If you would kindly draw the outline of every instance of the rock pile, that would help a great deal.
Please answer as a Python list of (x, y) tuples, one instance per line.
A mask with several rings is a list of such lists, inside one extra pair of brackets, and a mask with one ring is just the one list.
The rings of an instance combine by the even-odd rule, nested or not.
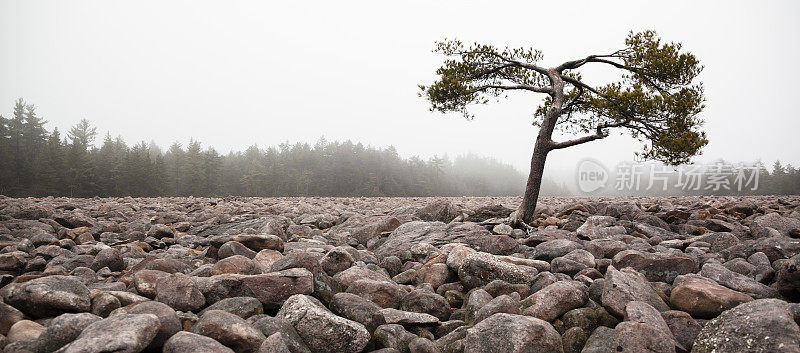
[(530, 229), (513, 229), (506, 224), (517, 198), (293, 198), (13, 199), (0, 197), (0, 347), (5, 352), (387, 352), (800, 352), (800, 197), (545, 198)]

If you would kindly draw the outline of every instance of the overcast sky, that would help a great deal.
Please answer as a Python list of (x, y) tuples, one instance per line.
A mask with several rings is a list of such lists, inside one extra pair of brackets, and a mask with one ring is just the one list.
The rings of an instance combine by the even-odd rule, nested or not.
[[(350, 139), (374, 146), (395, 145), (402, 156), (474, 153), (495, 157), (527, 172), (537, 130), (529, 124), (542, 96), (526, 94), (475, 109), (476, 120), (429, 112), (427, 103), (417, 96), (417, 85), (430, 83), (443, 58), (431, 52), (435, 40), (448, 38), (515, 46), (531, 46), (543, 50), (546, 65), (621, 48), (628, 30), (656, 29), (665, 40), (681, 42), (706, 65), (701, 77), (707, 90), (706, 129), (710, 143), (697, 161), (703, 162), (721, 158), (737, 162), (763, 161), (770, 166), (776, 158), (800, 166), (800, 119), (798, 111), (800, 68), (800, 2), (794, 1), (573, 1), (569, 2), (365, 1), (276, 2), (258, 1), (0, 1), (0, 114), (10, 116), (14, 100), (20, 96), (38, 107), (38, 112), (63, 132), (82, 118), (90, 120), (101, 134), (121, 135), (128, 143), (153, 140), (163, 147), (194, 138), (220, 151), (241, 150), (253, 144), (266, 147), (285, 141), (313, 142), (323, 135), (330, 140)], [(629, 137), (617, 136), (550, 154), (547, 164), (549, 171), (572, 170), (582, 157), (593, 157), (609, 165), (632, 158), (641, 146)], [(601, 83), (612, 77), (607, 71), (586, 71), (587, 81)]]

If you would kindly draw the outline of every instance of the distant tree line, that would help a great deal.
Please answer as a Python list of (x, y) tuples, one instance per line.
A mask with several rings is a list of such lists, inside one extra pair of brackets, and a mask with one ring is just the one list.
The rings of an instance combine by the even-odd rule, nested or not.
[(455, 158), (437, 157), (426, 160), (417, 157), (401, 158), (394, 147), (374, 148), (351, 142), (331, 142), (322, 138), (312, 145), (306, 143), (284, 144), (264, 149), (253, 146), (243, 151), (222, 155), (211, 147), (202, 147), (200, 142), (192, 140), (185, 146), (175, 142), (165, 151), (153, 143), (126, 144), (120, 137), (114, 138), (108, 135), (96, 146), (97, 131), (85, 118), (70, 129), (64, 137), (56, 127), (50, 132), (45, 127), (46, 120), (36, 114), (36, 107), (19, 98), (15, 104), (11, 118), (0, 117), (0, 194), (16, 197), (31, 196), (68, 196), (81, 197), (104, 196), (222, 196), (226, 195), (265, 196), (448, 196), (520, 195), (524, 187), (524, 176), (511, 166), (490, 158), (468, 155)]
[(800, 195), (800, 169), (793, 167), (790, 163), (784, 166), (779, 160), (774, 163), (771, 170), (759, 162), (750, 164), (734, 163), (719, 160), (709, 164), (689, 164), (676, 167), (671, 167), (656, 163), (636, 164), (621, 163), (613, 175), (610, 175), (606, 188), (592, 194), (599, 196), (723, 196), (748, 195)]

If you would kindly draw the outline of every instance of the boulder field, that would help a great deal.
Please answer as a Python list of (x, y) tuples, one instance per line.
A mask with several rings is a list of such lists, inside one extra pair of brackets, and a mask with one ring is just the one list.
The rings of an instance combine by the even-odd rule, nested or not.
[(535, 223), (524, 229), (511, 228), (507, 221), (520, 198), (243, 198), (0, 198), (0, 348), (4, 352), (302, 352), (444, 352), (590, 352), (800, 352), (800, 196), (724, 197), (542, 198)]

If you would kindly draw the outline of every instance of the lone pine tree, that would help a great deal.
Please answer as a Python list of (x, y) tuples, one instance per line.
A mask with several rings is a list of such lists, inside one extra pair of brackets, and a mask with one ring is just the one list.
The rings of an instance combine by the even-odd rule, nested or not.
[[(503, 48), (477, 43), (467, 46), (457, 40), (437, 41), (435, 51), (448, 57), (437, 71), (438, 79), (429, 86), (420, 85), (421, 95), (430, 102), (432, 111), (462, 113), (468, 120), (474, 117), (467, 111), (471, 104), (487, 104), (491, 98), (500, 98), (508, 91), (524, 91), (546, 95), (534, 114), (534, 125), (539, 126), (523, 201), (512, 220), (515, 224), (532, 222), (541, 185), (545, 162), (549, 152), (605, 138), (612, 128), (624, 129), (644, 144), (643, 151), (635, 153), (641, 158), (660, 161), (670, 165), (685, 163), (708, 143), (704, 132), (700, 131), (703, 121), (698, 115), (704, 108), (703, 83), (694, 81), (703, 68), (693, 54), (681, 51), (681, 43), (663, 42), (653, 30), (630, 34), (625, 41), (625, 47), (609, 54), (593, 55), (565, 62), (555, 67), (545, 67), (538, 64), (543, 58), (541, 51), (531, 48)], [(620, 72), (620, 80), (600, 86), (587, 84), (578, 70), (589, 65), (607, 65)], [(557, 128), (561, 133), (582, 135), (570, 140), (555, 142), (552, 137)]]

